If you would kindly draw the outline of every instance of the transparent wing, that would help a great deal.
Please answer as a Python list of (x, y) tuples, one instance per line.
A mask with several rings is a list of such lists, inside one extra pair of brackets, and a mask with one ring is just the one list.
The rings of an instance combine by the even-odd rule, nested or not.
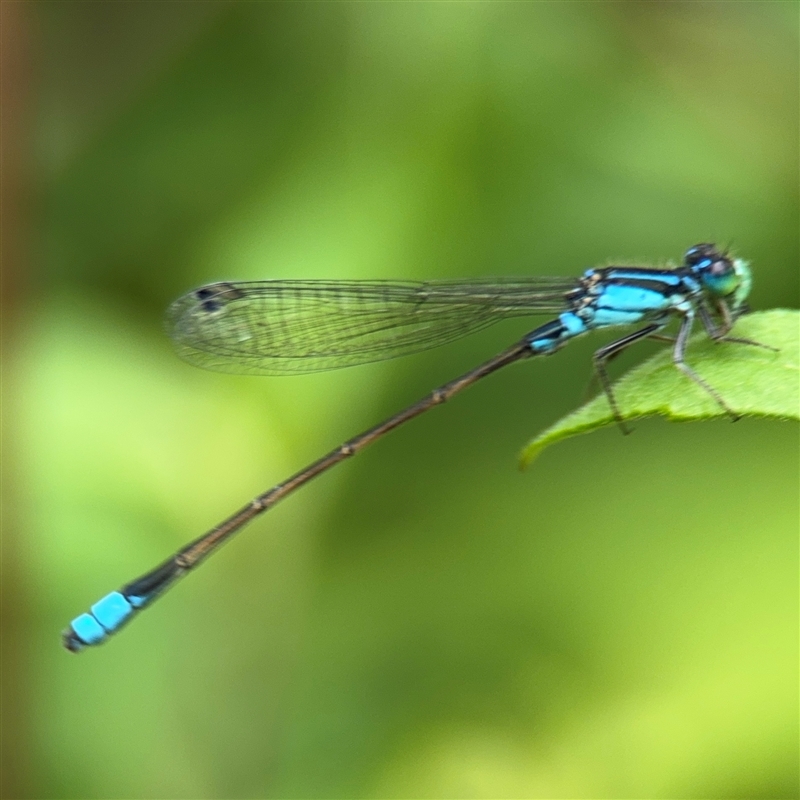
[(271, 375), (282, 375), (320, 371), (366, 363), (409, 354), (450, 342), (506, 318), (563, 310), (569, 297), (579, 290), (577, 279), (524, 278), (515, 280), (454, 282), (280, 281), (214, 283), (193, 291), (175, 301), (168, 310), (167, 327), (181, 357), (199, 367), (226, 372)]

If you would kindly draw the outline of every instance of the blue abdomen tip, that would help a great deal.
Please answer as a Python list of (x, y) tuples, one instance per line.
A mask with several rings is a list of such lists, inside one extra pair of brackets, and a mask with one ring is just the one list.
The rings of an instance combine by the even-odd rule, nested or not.
[(134, 607), (121, 592), (116, 591), (107, 595), (91, 607), (90, 612), (81, 615), (72, 621), (71, 626), (63, 633), (63, 645), (72, 652), (77, 652), (86, 647), (100, 644), (126, 622), (134, 612)]

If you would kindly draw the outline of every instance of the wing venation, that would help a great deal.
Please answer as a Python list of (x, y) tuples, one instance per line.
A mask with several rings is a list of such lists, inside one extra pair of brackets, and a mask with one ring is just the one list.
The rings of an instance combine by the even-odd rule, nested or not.
[(535, 278), (498, 281), (440, 282), (346, 281), (340, 282), (306, 281), (223, 282), (202, 287), (177, 299), (168, 310), (167, 327), (181, 357), (199, 367), (226, 372), (271, 375), (295, 374), (333, 369), (406, 355), (452, 341), (506, 318), (563, 310), (567, 297), (579, 288), (576, 280)]

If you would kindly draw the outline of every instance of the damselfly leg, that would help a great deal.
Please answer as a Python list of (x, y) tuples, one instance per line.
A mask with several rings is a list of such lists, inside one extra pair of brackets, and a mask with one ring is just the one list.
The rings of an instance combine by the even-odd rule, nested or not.
[(664, 323), (653, 323), (645, 327), (609, 344), (595, 352), (593, 358), (595, 372), (607, 397), (615, 420), (622, 433), (626, 435), (632, 432), (625, 424), (618, 407), (611, 383), (606, 367), (607, 363), (619, 355), (629, 346), (651, 336), (663, 327)]

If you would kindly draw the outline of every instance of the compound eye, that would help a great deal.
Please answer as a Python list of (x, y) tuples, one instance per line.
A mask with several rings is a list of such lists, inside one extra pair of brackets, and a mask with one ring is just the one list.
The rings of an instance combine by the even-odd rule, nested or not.
[(733, 267), (731, 263), (726, 259), (723, 258), (715, 261), (712, 263), (709, 271), (712, 276), (717, 277), (723, 276), (732, 271)]
[(713, 244), (698, 244), (688, 250), (685, 255), (685, 264), (690, 267), (704, 266), (710, 266), (712, 262), (720, 257)]

